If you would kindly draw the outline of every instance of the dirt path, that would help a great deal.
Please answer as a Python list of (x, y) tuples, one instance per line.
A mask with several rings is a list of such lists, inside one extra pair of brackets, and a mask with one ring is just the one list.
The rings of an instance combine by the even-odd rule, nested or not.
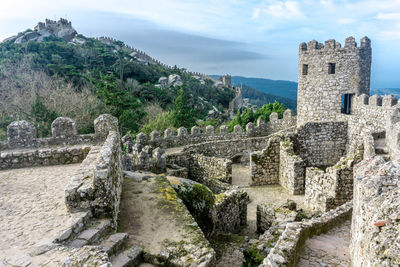
[(336, 266), (350, 266), (349, 246), (350, 236), (350, 228), (351, 222), (350, 220), (334, 228), (326, 233), (307, 240), (302, 250), (300, 259), (297, 265), (299, 267), (305, 267)]
[(61, 232), (66, 230), (80, 218), (82, 214), (78, 213), (72, 214), (68, 212), (64, 202), (64, 189), (71, 177), (79, 167), (79, 163), (72, 165), (67, 165), (6, 170), (0, 171), (0, 266), (9, 264), (10, 265), (25, 266), (34, 262), (32, 254), (37, 243), (50, 242)]

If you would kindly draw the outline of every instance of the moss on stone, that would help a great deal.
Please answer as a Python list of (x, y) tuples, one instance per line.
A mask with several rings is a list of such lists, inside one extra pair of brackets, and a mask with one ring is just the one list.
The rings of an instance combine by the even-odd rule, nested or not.
[(244, 252), (245, 260), (244, 267), (254, 267), (259, 266), (262, 262), (264, 258), (262, 251), (258, 249), (255, 245), (252, 245), (248, 250)]

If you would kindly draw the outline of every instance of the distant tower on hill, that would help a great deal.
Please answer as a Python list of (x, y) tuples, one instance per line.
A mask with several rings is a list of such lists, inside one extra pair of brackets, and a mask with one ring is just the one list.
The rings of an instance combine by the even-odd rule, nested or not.
[(362, 38), (359, 48), (353, 37), (346, 38), (344, 47), (339, 43), (334, 40), (327, 40), (324, 45), (314, 40), (307, 43), (301, 43), (299, 49), (298, 81), (297, 120), (298, 125), (306, 123), (310, 121), (332, 121), (336, 120), (337, 114), (349, 114), (353, 97), (361, 94), (365, 94), (369, 95), (370, 89), (371, 47), (371, 40), (367, 37)]

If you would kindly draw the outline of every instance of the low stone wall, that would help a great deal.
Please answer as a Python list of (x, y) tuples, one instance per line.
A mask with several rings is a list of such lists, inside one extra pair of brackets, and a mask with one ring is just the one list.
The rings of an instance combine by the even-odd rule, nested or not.
[(102, 114), (94, 122), (95, 133), (93, 134), (77, 135), (76, 123), (72, 118), (60, 117), (53, 121), (51, 126), (52, 136), (45, 138), (37, 138), (37, 132), (35, 127), (32, 123), (25, 121), (13, 121), (7, 128), (7, 134), (8, 138), (7, 142), (0, 142), (0, 151), (9, 150), (14, 150), (30, 148), (39, 148), (55, 146), (69, 146), (81, 144), (95, 144), (103, 142), (107, 136), (108, 131), (104, 132), (104, 128), (112, 125), (112, 127), (118, 130), (118, 123), (117, 119), (108, 114)]
[(307, 167), (316, 166), (332, 166), (338, 162), (341, 157), (345, 155), (346, 149), (348, 129), (347, 122), (309, 122), (297, 129), (298, 149), (296, 149), (296, 154), (300, 155)]
[(279, 173), (279, 184), (285, 188), (290, 194), (295, 195), (304, 194), (305, 180), (305, 165), (303, 160), (299, 156), (294, 154), (293, 144), (290, 140), (280, 141), (280, 150)]
[(116, 227), (119, 210), (120, 194), (121, 196), (123, 178), (121, 170), (121, 154), (120, 141), (118, 132), (110, 131), (106, 140), (101, 147), (93, 147), (86, 158), (82, 163), (80, 169), (67, 186), (65, 190), (65, 197), (67, 207), (72, 210), (85, 210), (90, 209), (94, 216), (107, 216), (113, 218), (113, 226)]
[(400, 218), (399, 214), (400, 206), (400, 160), (386, 162), (383, 157), (375, 157), (363, 161), (355, 166), (354, 203), (354, 208), (352, 222), (352, 238), (350, 248), (350, 252), (353, 266), (400, 266), (400, 245), (399, 238), (400, 234), (399, 223)]
[(206, 156), (195, 153), (197, 154), (190, 155), (190, 159), (189, 176), (192, 180), (200, 181), (206, 178), (213, 178), (225, 183), (232, 183), (232, 161), (227, 159)]
[(353, 167), (357, 160), (353, 158), (343, 158), (335, 165), (328, 168), (324, 171), (315, 167), (310, 167), (306, 169), (305, 199), (308, 206), (311, 210), (318, 211), (327, 211), (343, 204), (346, 202), (351, 200), (353, 196)]
[(241, 226), (246, 225), (247, 221), (247, 205), (249, 201), (249, 196), (244, 190), (233, 189), (220, 194), (215, 195), (215, 203), (216, 213), (217, 219), (216, 230), (220, 232), (230, 232), (232, 233), (240, 229)]
[(56, 148), (52, 148), (32, 149), (16, 151), (0, 152), (0, 170), (9, 169), (22, 168), (36, 166), (42, 166), (59, 165), (76, 163), (80, 163), (85, 159), (91, 148), (91, 147), (87, 145), (81, 146), (64, 147)]
[(220, 132), (216, 134), (214, 127), (210, 125), (203, 130), (196, 126), (192, 127), (190, 133), (188, 133), (187, 129), (183, 127), (179, 128), (176, 133), (171, 129), (166, 129), (163, 138), (158, 131), (153, 131), (150, 135), (150, 141), (145, 134), (139, 133), (136, 137), (136, 143), (131, 142), (126, 142), (126, 145), (129, 149), (130, 147), (138, 153), (147, 145), (154, 147), (169, 148), (201, 143), (208, 142), (213, 142), (225, 140), (233, 140), (241, 138), (247, 138), (259, 136), (267, 136), (282, 130), (296, 126), (296, 117), (292, 115), (291, 109), (284, 112), (282, 119), (278, 119), (278, 114), (273, 112), (270, 116), (270, 121), (267, 123), (262, 119), (257, 120), (257, 126), (250, 122), (246, 126), (246, 131), (244, 131), (240, 125), (236, 125), (232, 133), (228, 132), (228, 129), (225, 125), (220, 127)]
[[(285, 230), (279, 238), (277, 243), (271, 250), (267, 257), (263, 261), (260, 267), (266, 267), (285, 266), (289, 267), (296, 266), (296, 261), (297, 261), (302, 247), (307, 239), (319, 234), (324, 233), (336, 226), (349, 219), (350, 219), (352, 211), (352, 203), (349, 202), (328, 212), (324, 213), (319, 217), (311, 219), (307, 221), (297, 222), (293, 222), (286, 224)], [(353, 265), (357, 267), (361, 265)]]
[(232, 161), (227, 159), (205, 156), (200, 154), (187, 152), (168, 154), (166, 160), (168, 165), (174, 165), (186, 168), (188, 169), (188, 178), (201, 183), (207, 184), (206, 180), (216, 180), (221, 182), (230, 184), (232, 179)]
[(264, 150), (252, 153), (250, 157), (250, 173), (252, 184), (253, 185), (278, 184), (279, 180), (279, 176), (280, 154), (279, 155), (280, 143), (281, 137), (277, 136), (272, 136), (268, 141)]

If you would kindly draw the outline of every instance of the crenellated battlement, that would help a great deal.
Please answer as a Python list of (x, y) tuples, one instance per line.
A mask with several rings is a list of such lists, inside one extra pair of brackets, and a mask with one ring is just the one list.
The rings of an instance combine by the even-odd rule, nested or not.
[(324, 44), (319, 42), (315, 40), (310, 41), (307, 43), (304, 42), (300, 44), (299, 49), (299, 53), (301, 54), (305, 52), (309, 53), (317, 50), (320, 52), (327, 51), (331, 51), (336, 49), (339, 50), (344, 50), (367, 49), (371, 49), (371, 43), (370, 39), (366, 36), (360, 39), (360, 46), (357, 46), (357, 42), (356, 42), (354, 37), (350, 36), (350, 37), (346, 38), (344, 47), (342, 47), (341, 43), (336, 41), (337, 40), (331, 39), (327, 40)]
[(261, 118), (257, 120), (257, 124), (251, 123), (247, 123), (245, 132), (240, 125), (235, 125), (233, 131), (234, 132), (229, 132), (227, 126), (222, 125), (217, 133), (215, 129), (211, 124), (203, 129), (197, 126), (192, 127), (189, 134), (186, 128), (182, 127), (178, 128), (176, 132), (169, 128), (162, 133), (155, 131), (152, 132), (149, 137), (143, 133), (136, 134), (136, 143), (134, 144), (129, 141), (125, 143), (128, 153), (135, 149), (134, 153), (139, 153), (143, 147), (149, 145), (153, 147), (169, 148), (211, 141), (226, 140), (231, 140), (252, 137), (267, 136), (273, 133), (296, 126), (296, 118), (289, 109), (284, 112), (282, 119), (278, 119), (278, 114), (274, 112), (270, 116), (270, 121), (266, 122)]
[(355, 96), (355, 100), (354, 103), (355, 107), (364, 107), (368, 106), (375, 107), (380, 107), (388, 109), (389, 108), (400, 105), (399, 100), (395, 97), (392, 95), (385, 95), (383, 96), (375, 94), (376, 95), (369, 96), (365, 94), (362, 94), (358, 96)]
[(24, 120), (12, 122), (7, 128), (7, 134), (8, 140), (5, 142), (0, 142), (0, 151), (9, 151), (21, 149), (42, 148), (57, 146), (88, 144), (95, 144), (103, 141), (107, 136), (108, 132), (107, 128), (111, 127), (117, 131), (118, 131), (118, 120), (109, 114), (102, 114), (94, 122), (94, 126), (95, 132), (92, 134), (88, 134), (78, 135), (75, 120), (65, 117), (59, 117), (52, 122), (51, 127), (52, 137), (38, 138), (35, 126), (31, 123)]

